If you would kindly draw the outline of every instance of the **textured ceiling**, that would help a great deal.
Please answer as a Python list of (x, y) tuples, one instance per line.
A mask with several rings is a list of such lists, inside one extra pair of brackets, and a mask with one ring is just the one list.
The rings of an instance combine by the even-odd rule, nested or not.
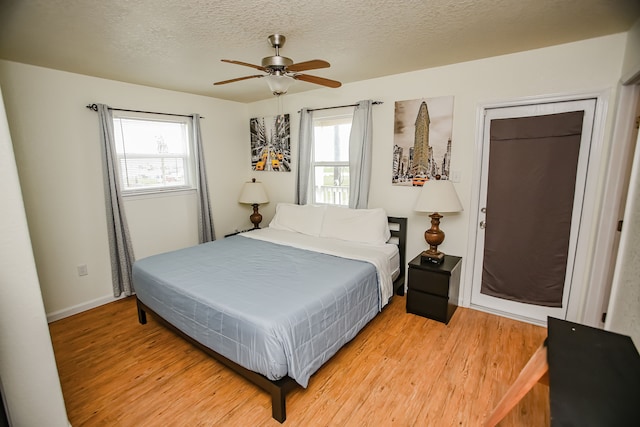
[[(280, 54), (299, 62), (317, 58), (330, 61), (331, 68), (306, 72), (345, 83), (574, 41), (627, 31), (640, 15), (640, 0), (276, 0), (101, 0), (0, 0), (0, 58), (23, 63), (127, 82), (244, 102), (268, 99), (271, 95), (264, 79), (254, 79), (213, 87), (212, 82), (260, 73), (250, 68), (220, 62), (220, 58), (260, 64), (261, 58), (274, 54), (266, 39), (272, 33), (284, 34), (288, 39)], [(309, 83), (297, 82), (289, 89), (291, 93), (321, 88)]]

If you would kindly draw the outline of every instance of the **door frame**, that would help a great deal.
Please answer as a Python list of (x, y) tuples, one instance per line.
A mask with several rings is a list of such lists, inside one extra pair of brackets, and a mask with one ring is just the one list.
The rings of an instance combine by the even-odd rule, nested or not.
[(591, 275), (591, 286), (586, 300), (582, 323), (594, 327), (602, 328), (606, 325), (602, 320), (602, 314), (607, 312), (611, 292), (614, 269), (617, 259), (617, 249), (619, 242), (617, 227), (618, 221), (623, 219), (624, 205), (620, 203), (627, 198), (626, 188), (624, 184), (632, 171), (623, 167), (627, 156), (633, 156), (636, 138), (632, 137), (634, 133), (633, 128), (636, 118), (636, 108), (640, 93), (640, 68), (634, 75), (620, 82), (615, 121), (613, 127), (612, 141), (617, 141), (610, 148), (609, 158), (604, 186), (607, 190), (603, 195), (600, 211), (598, 230), (596, 237), (604, 252), (611, 255), (608, 263), (593, 263)]
[(490, 109), (592, 99), (596, 100), (592, 135), (581, 222), (574, 262), (573, 283), (568, 299), (566, 320), (575, 321), (582, 320), (585, 303), (591, 284), (587, 282), (589, 277), (591, 261), (595, 255), (593, 238), (596, 234), (597, 219), (600, 209), (598, 202), (601, 198), (602, 185), (599, 178), (603, 167), (602, 161), (606, 115), (608, 108), (610, 89), (597, 92), (577, 93), (527, 97), (511, 100), (480, 103), (477, 108), (475, 143), (475, 153), (473, 177), (471, 192), (469, 222), (469, 231), (464, 285), (462, 291), (462, 302), (463, 306), (504, 316), (531, 323), (543, 324), (529, 318), (473, 305), (471, 303), (474, 270), (472, 266), (476, 263), (476, 243), (478, 236), (478, 224), (480, 220), (480, 196), (483, 148), (484, 118), (486, 111)]

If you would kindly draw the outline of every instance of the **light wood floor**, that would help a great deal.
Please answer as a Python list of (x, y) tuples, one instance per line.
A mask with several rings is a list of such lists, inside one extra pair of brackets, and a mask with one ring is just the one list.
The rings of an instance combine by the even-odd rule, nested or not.
[[(547, 329), (469, 309), (459, 308), (448, 325), (406, 313), (405, 297), (397, 297), (346, 346), (313, 376), (307, 389), (298, 388), (287, 397), (287, 426), (480, 426), (486, 415), (499, 400), (546, 335)], [(52, 323), (50, 328), (69, 419), (73, 426), (279, 426), (271, 416), (270, 399), (267, 394), (224, 367), (160, 325), (149, 315), (147, 325), (138, 324), (134, 298), (128, 298)], [(538, 383), (507, 416), (499, 426), (549, 426), (548, 387)]]

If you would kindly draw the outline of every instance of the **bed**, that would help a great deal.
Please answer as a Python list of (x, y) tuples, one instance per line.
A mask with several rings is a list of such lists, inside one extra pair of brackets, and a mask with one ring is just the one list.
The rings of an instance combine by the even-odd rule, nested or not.
[(281, 423), (286, 419), (286, 393), (299, 386), (306, 387), (311, 376), (344, 345), (355, 337), (364, 326), (383, 309), (393, 295), (404, 293), (406, 218), (387, 217), (382, 209), (359, 210), (322, 206), (279, 204), (269, 227), (184, 249), (141, 259), (133, 265), (133, 279), (137, 301), (139, 322), (145, 325), (147, 313), (271, 395), (273, 417)]

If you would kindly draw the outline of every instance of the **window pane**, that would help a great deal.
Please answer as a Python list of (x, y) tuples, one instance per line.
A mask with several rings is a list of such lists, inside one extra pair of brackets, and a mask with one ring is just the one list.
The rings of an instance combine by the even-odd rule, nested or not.
[(189, 127), (190, 123), (188, 118), (179, 121), (157, 120), (141, 117), (114, 117), (114, 134), (117, 152), (119, 159), (119, 169), (123, 191), (162, 190), (176, 188), (193, 187), (191, 175), (195, 167), (191, 146)]
[(349, 166), (314, 166), (314, 203), (321, 204), (330, 204), (348, 206), (349, 202)]
[(319, 162), (328, 161), (349, 161), (349, 138), (351, 127), (351, 120), (349, 117), (349, 122), (344, 124), (344, 119), (336, 120), (337, 123), (331, 121), (325, 120), (319, 123), (314, 126), (314, 159)]
[(148, 188), (152, 187), (157, 188), (161, 187), (184, 186), (189, 184), (185, 178), (185, 158), (158, 157), (158, 158), (121, 158), (120, 163), (120, 169), (125, 188), (132, 190)]
[(312, 167), (312, 203), (348, 206), (349, 200), (349, 140), (353, 116), (352, 109), (348, 108), (342, 113), (329, 116), (315, 117), (313, 121), (314, 129), (314, 137)]
[(126, 152), (130, 154), (158, 153), (187, 155), (189, 146), (186, 123), (156, 121), (137, 119), (120, 118), (113, 121), (119, 123), (119, 129), (115, 128), (115, 136), (117, 149), (119, 154)]

